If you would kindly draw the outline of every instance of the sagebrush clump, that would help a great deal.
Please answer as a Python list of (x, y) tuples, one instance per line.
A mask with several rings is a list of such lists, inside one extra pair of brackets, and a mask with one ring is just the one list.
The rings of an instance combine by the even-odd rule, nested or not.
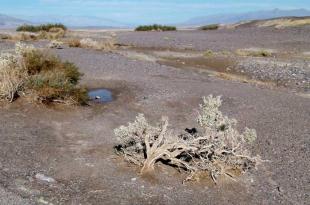
[(95, 40), (91, 38), (85, 38), (81, 39), (69, 39), (67, 42), (70, 48), (71, 47), (77, 47), (91, 49), (99, 50), (110, 51), (116, 49), (116, 42), (114, 38), (110, 38), (99, 40)]
[(5, 99), (12, 102), (15, 98), (21, 95), (31, 96), (36, 100), (44, 103), (57, 102), (76, 104), (85, 104), (88, 99), (87, 94), (85, 89), (77, 87), (78, 82), (82, 75), (74, 64), (69, 62), (63, 62), (57, 57), (46, 52), (24, 44), (16, 43), (15, 53), (11, 54), (1, 54), (0, 59), (0, 99)]
[(141, 173), (145, 173), (153, 170), (156, 162), (161, 161), (166, 164), (190, 173), (186, 180), (189, 180), (202, 173), (208, 173), (215, 182), (221, 176), (227, 176), (234, 179), (234, 171), (237, 170), (245, 172), (249, 169), (254, 168), (260, 161), (259, 157), (252, 157), (246, 146), (254, 142), (256, 138), (256, 134), (255, 130), (245, 128), (244, 133), (239, 133), (236, 128), (237, 122), (235, 119), (231, 119), (223, 115), (219, 108), (222, 102), (220, 97), (214, 97), (211, 95), (203, 98), (203, 103), (200, 107), (201, 111), (197, 119), (200, 129), (193, 128), (181, 134), (175, 134), (175, 131), (168, 128), (168, 120), (165, 116), (159, 124), (154, 126), (148, 123), (143, 114), (139, 114), (134, 122), (126, 126), (122, 126), (114, 130), (116, 136), (117, 136), (120, 143), (116, 148), (117, 153), (123, 155), (128, 161), (137, 165), (141, 166)]

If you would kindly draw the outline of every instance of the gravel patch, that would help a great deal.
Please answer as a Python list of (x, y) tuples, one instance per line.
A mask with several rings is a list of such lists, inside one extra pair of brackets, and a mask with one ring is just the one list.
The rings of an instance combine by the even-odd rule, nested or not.
[(163, 48), (178, 49), (189, 49), (203, 51), (207, 50), (220, 51), (226, 50), (233, 51), (237, 49), (254, 47), (275, 49), (285, 51), (309, 51), (310, 43), (310, 28), (307, 27), (303, 28), (289, 28), (285, 29), (263, 28), (257, 28), (254, 27), (250, 28), (226, 29), (211, 31), (188, 31), (166, 32), (121, 32), (117, 33), (118, 43), (133, 45), (139, 47)]
[(304, 92), (310, 91), (310, 61), (301, 60), (299, 61), (282, 61), (274, 59), (260, 59), (246, 58), (248, 59), (241, 60), (236, 67), (239, 72), (245, 73), (253, 79), (268, 81), (268, 80), (278, 83), (276, 84), (299, 90), (306, 91)]

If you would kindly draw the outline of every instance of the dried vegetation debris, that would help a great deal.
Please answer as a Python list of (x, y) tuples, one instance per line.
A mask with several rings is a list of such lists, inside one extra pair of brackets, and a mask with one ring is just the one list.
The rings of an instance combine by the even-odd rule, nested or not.
[(154, 126), (148, 123), (143, 114), (139, 114), (134, 122), (128, 124), (128, 126), (122, 126), (114, 130), (115, 134), (120, 142), (115, 148), (118, 154), (123, 155), (126, 160), (142, 167), (141, 172), (143, 174), (153, 170), (156, 162), (160, 161), (184, 171), (189, 172), (189, 177), (185, 180), (191, 180), (201, 173), (204, 172), (209, 174), (215, 182), (221, 176), (225, 175), (234, 178), (233, 171), (238, 170), (243, 172), (255, 167), (261, 160), (259, 156), (252, 157), (248, 149), (248, 144), (253, 143), (256, 138), (256, 131), (251, 129), (246, 128), (243, 133), (239, 133), (236, 128), (237, 121), (228, 117), (223, 115), (219, 108), (222, 102), (220, 97), (214, 97), (212, 95), (203, 98), (203, 103), (200, 107), (201, 111), (198, 117), (198, 123), (202, 131), (198, 131), (195, 129), (187, 129), (188, 133), (176, 134), (174, 130), (168, 128), (168, 118), (163, 117), (160, 123)]
[(70, 48), (71, 47), (77, 47), (91, 49), (108, 51), (115, 50), (117, 46), (116, 40), (113, 38), (109, 38), (97, 40), (90, 38), (84, 38), (80, 39), (76, 38), (71, 38), (66, 41)]

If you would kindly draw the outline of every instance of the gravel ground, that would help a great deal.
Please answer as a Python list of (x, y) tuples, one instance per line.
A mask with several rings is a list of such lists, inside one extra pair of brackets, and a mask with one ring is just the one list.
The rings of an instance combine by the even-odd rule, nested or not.
[[(9, 197), (21, 196), (33, 203), (53, 202), (53, 204), (306, 204), (309, 200), (309, 175), (305, 170), (310, 170), (309, 155), (309, 128), (310, 104), (309, 99), (281, 91), (265, 89), (248, 84), (221, 80), (198, 72), (170, 67), (151, 62), (132, 60), (117, 54), (81, 49), (63, 49), (56, 52), (64, 59), (76, 63), (85, 74), (83, 83), (91, 87), (101, 87), (110, 88), (115, 94), (116, 100), (110, 104), (80, 108), (49, 108), (39, 105), (33, 105), (20, 101), (0, 107), (0, 124), (5, 125), (0, 130), (0, 160), (1, 168), (0, 183), (5, 189), (15, 194)], [(136, 169), (114, 155), (113, 147), (117, 142), (113, 134), (114, 128), (133, 119), (137, 113), (142, 112), (153, 121), (164, 115), (169, 116), (172, 127), (179, 129), (195, 126), (196, 109), (202, 97), (210, 94), (223, 96), (223, 112), (240, 121), (240, 127), (247, 126), (256, 129), (259, 135), (257, 142), (252, 148), (253, 153), (271, 161), (241, 177), (238, 182), (224, 181), (218, 185), (188, 184), (182, 185), (181, 181), (185, 176), (159, 165), (156, 179), (146, 179), (139, 176)], [(43, 182), (35, 178), (37, 172), (56, 179), (55, 183)]]
[(310, 47), (310, 27), (302, 28), (290, 28), (284, 29), (262, 28), (249, 27), (249, 28), (230, 29), (211, 31), (188, 31), (166, 32), (121, 32), (117, 33), (118, 39), (120, 43), (141, 47), (162, 48), (187, 49), (198, 50), (203, 51), (207, 50), (220, 51), (226, 50), (231, 51), (242, 48), (249, 48), (254, 47), (263, 48), (278, 49), (284, 51), (294, 51), (296, 52), (309, 51)]
[[(62, 58), (78, 65), (84, 74), (82, 83), (91, 88), (108, 88), (114, 93), (115, 101), (104, 105), (92, 105), (88, 107), (75, 107), (71, 108), (62, 106), (50, 107), (28, 103), (21, 99), (11, 104), (0, 104), (0, 141), (0, 204), (67, 204), (211, 204), (308, 204), (310, 190), (309, 181), (310, 133), (309, 127), (310, 115), (310, 99), (293, 93), (276, 89), (269, 89), (249, 84), (218, 79), (202, 72), (163, 65), (150, 61), (134, 60), (119, 54), (75, 48), (71, 49), (66, 48), (61, 50), (54, 50)], [(186, 184), (180, 183), (185, 176), (174, 170), (158, 165), (155, 177), (142, 178), (135, 167), (128, 164), (114, 154), (113, 146), (117, 143), (113, 133), (113, 129), (134, 119), (137, 113), (144, 113), (152, 121), (158, 120), (162, 114), (169, 116), (171, 127), (181, 130), (187, 127), (195, 127), (196, 110), (201, 102), (201, 97), (209, 94), (222, 95), (223, 101), (222, 111), (240, 122), (240, 128), (246, 126), (257, 129), (258, 138), (251, 151), (270, 161), (240, 177), (237, 182), (223, 180), (216, 186), (210, 183)], [(195, 38), (197, 49), (204, 50), (203, 46), (218, 44), (224, 48), (230, 47), (228, 42), (213, 42), (212, 37), (203, 45), (198, 46), (197, 36), (205, 36), (202, 32), (185, 31), (175, 36), (183, 43)], [(118, 38), (126, 38), (132, 42), (146, 33), (121, 33)], [(36, 177), (38, 173), (53, 178), (56, 182), (46, 182)], [(296, 30), (296, 45), (302, 40), (307, 41), (304, 32), (299, 34)], [(0, 42), (0, 50), (12, 49), (13, 44)], [(146, 36), (142, 44), (152, 46), (153, 40)], [(154, 39), (167, 35), (175, 35), (172, 33), (154, 33)], [(308, 44), (304, 43), (295, 49), (305, 50)], [(239, 46), (246, 46), (245, 36)], [(268, 38), (274, 38), (269, 34), (263, 34)], [(158, 41), (158, 47), (164, 41)]]
[(254, 79), (265, 81), (270, 81), (274, 82), (278, 85), (287, 87), (304, 92), (310, 92), (310, 61), (302, 60), (296, 61), (269, 59), (262, 59), (264, 58), (258, 59), (248, 58), (248, 59), (240, 61), (236, 67), (237, 70), (242, 73), (245, 73), (250, 76)]
[(30, 201), (10, 192), (9, 192), (4, 189), (0, 187), (0, 204), (3, 205), (30, 205), (31, 203)]

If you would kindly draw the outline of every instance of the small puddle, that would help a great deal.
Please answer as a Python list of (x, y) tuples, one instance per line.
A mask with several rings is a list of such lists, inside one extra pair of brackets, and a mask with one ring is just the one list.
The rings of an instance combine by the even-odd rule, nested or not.
[(105, 103), (113, 101), (113, 96), (111, 91), (106, 89), (93, 89), (88, 92), (88, 97), (89, 95), (90, 100), (96, 103)]

